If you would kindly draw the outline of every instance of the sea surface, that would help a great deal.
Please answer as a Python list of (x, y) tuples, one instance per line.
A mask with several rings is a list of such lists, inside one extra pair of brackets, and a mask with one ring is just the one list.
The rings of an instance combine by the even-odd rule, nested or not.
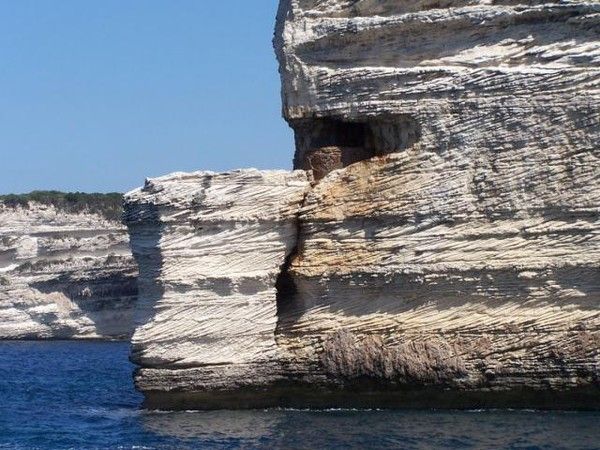
[(141, 408), (142, 397), (132, 387), (132, 366), (128, 361), (128, 343), (50, 342), (0, 342), (0, 449), (229, 449), (240, 448), (287, 449), (380, 449), (384, 448), (415, 449), (441, 448), (446, 449), (595, 449), (600, 448), (600, 413), (519, 411), (471, 411), (285, 410), (281, 409), (248, 411), (182, 412), (147, 411)]

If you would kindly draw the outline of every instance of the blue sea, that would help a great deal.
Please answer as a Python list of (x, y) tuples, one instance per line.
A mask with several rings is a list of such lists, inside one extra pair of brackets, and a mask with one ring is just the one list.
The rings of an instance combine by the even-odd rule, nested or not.
[(128, 361), (128, 343), (70, 342), (0, 342), (0, 449), (332, 449), (382, 449), (386, 448), (409, 449), (600, 449), (600, 413), (519, 411), (472, 411), (284, 410), (280, 409), (247, 411), (187, 412), (148, 411), (141, 408), (142, 397), (132, 387), (132, 366)]

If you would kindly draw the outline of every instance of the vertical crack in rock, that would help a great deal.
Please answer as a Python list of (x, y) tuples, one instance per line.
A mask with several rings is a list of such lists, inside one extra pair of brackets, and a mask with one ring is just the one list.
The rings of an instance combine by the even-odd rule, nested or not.
[(281, 266), (275, 283), (277, 312), (277, 318), (279, 319), (293, 303), (297, 290), (296, 284), (290, 270), (293, 261), (300, 253), (301, 241), (301, 225), (299, 219), (299, 212), (304, 202), (306, 194), (300, 204), (297, 216), (294, 221), (296, 232), (294, 243), (286, 257), (284, 262)]

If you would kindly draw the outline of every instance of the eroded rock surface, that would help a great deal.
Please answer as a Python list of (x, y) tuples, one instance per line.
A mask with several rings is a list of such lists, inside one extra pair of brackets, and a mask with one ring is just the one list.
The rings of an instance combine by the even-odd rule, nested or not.
[(459, 152), (465, 164), (477, 162), (486, 169), (494, 170), (494, 160), (512, 152), (532, 166), (549, 162), (556, 149), (572, 149), (564, 164), (589, 163), (586, 158), (597, 158), (598, 112), (598, 82), (600, 62), (600, 3), (591, 1), (493, 2), (474, 0), (438, 2), (422, 1), (281, 0), (275, 43), (281, 66), (285, 116), (296, 131), (296, 167), (304, 167), (306, 155), (316, 148), (346, 145), (348, 136), (376, 155), (404, 150), (419, 142), (419, 148), (447, 157)]
[(50, 205), (33, 202), (21, 205), (10, 205), (0, 201), (0, 339), (113, 339), (129, 337), (133, 330), (133, 313), (137, 292), (135, 264), (130, 252), (126, 230), (119, 220), (109, 219), (99, 213), (87, 211), (72, 212)]
[[(588, 1), (537, 2), (314, 0), (281, 0), (275, 42), (283, 84), (284, 115), (296, 133), (295, 167), (312, 173), (310, 191), (298, 187), (293, 208), (286, 209), (286, 246), (276, 238), (257, 246), (241, 224), (238, 233), (203, 231), (207, 215), (210, 225), (240, 223), (219, 205), (257, 199), (251, 183), (235, 189), (237, 174), (210, 175), (224, 182), (216, 188), (202, 174), (182, 175), (155, 181), (131, 196), (129, 215), (146, 295), (133, 355), (142, 368), (136, 377), (151, 406), (181, 408), (269, 406), (371, 406), (600, 408), (600, 3)], [(222, 292), (223, 281), (213, 281), (215, 266), (226, 279), (249, 276), (262, 257), (269, 260), (267, 307), (251, 306), (257, 294), (234, 288)], [(242, 323), (232, 307), (254, 321), (254, 314), (268, 314), (269, 324)], [(273, 279), (277, 268), (281, 269), (276, 311), (273, 305)], [(280, 208), (270, 200), (262, 207), (259, 214), (272, 214)], [(249, 266), (247, 241), (256, 251)], [(279, 230), (279, 222), (260, 229)], [(276, 259), (268, 249), (276, 243)], [(203, 235), (215, 236), (205, 245)]]
[(227, 173), (179, 173), (147, 181), (145, 187), (126, 195), (126, 220), (130, 231), (133, 253), (139, 265), (140, 300), (136, 316), (137, 328), (133, 338), (132, 360), (143, 368), (136, 375), (137, 386), (145, 391), (232, 391), (233, 385), (238, 389), (263, 387), (281, 376), (279, 351), (275, 338), (277, 319), (277, 284), (287, 258), (296, 248), (298, 211), (309, 186), (306, 172), (244, 170)]
[(363, 129), (362, 148), (369, 149), (374, 157), (329, 174), (309, 194), (300, 216), (300, 251), (290, 267), (298, 291), (280, 316), (278, 343), (289, 351), (291, 367), (311, 367), (311, 375), (321, 371), (343, 386), (365, 386), (370, 379), (379, 389), (430, 386), (468, 392), (533, 390), (558, 393), (590, 387), (589, 402), (599, 405), (600, 342), (600, 4), (596, 2), (477, 2), (283, 0), (279, 12), (276, 45), (281, 66), (285, 116), (296, 131), (296, 164), (302, 166), (316, 148), (322, 150), (322, 124), (336, 122), (336, 128), (327, 130), (327, 149), (348, 135), (335, 131)]

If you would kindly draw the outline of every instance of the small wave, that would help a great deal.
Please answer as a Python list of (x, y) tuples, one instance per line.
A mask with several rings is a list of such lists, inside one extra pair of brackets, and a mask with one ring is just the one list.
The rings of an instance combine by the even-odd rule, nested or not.
[(303, 412), (320, 413), (343, 412), (377, 412), (386, 411), (385, 409), (379, 408), (302, 408), (280, 407), (270, 408), (264, 409), (261, 411), (268, 412), (274, 411), (293, 412)]
[(95, 417), (99, 417), (117, 420), (126, 418), (139, 416), (141, 410), (134, 408), (117, 408), (95, 407), (87, 407), (83, 409), (84, 416)]

